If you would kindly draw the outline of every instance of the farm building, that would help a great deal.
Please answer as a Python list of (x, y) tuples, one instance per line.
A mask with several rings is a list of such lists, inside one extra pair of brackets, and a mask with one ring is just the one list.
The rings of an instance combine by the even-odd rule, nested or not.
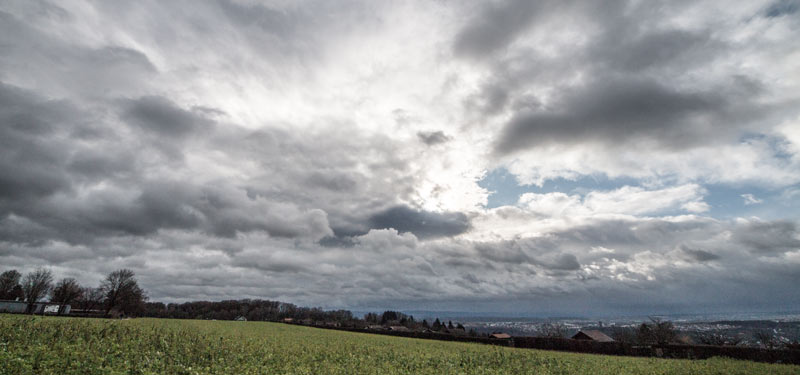
[(390, 326), (389, 325), (388, 330), (393, 331), (404, 332), (408, 332), (410, 331), (407, 327), (403, 326)]
[[(26, 313), (28, 305), (28, 302), (16, 301), (0, 301), (0, 312), (13, 313)], [(57, 314), (61, 305), (43, 302), (34, 303), (33, 312), (35, 314)], [(62, 314), (69, 314), (71, 307), (70, 305), (64, 305)]]
[(27, 303), (15, 301), (0, 301), (0, 312), (19, 313), (25, 313), (27, 305)]
[(496, 339), (510, 339), (511, 337), (509, 334), (505, 333), (493, 333), (488, 337)]
[(581, 330), (576, 333), (572, 338), (578, 340), (588, 340), (600, 342), (613, 342), (613, 339), (602, 332), (598, 330)]

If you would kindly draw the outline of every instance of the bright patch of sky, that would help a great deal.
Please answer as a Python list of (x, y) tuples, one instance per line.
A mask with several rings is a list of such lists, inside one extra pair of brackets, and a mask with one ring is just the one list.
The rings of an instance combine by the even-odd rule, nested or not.
[[(702, 214), (719, 219), (733, 219), (739, 217), (756, 217), (764, 219), (800, 218), (800, 184), (778, 189), (769, 189), (756, 185), (745, 185), (733, 186), (725, 184), (704, 184), (703, 200), (709, 208)], [(545, 180), (541, 186), (520, 184), (515, 176), (503, 167), (490, 170), (478, 184), (489, 191), (488, 201), (486, 208), (490, 209), (505, 206), (516, 206), (521, 196), (526, 193), (544, 194), (558, 192), (570, 195), (578, 195), (584, 198), (589, 193), (616, 190), (627, 186), (647, 189), (650, 184), (631, 178), (609, 178), (603, 175), (582, 176), (576, 179), (557, 178)], [(669, 209), (656, 212), (661, 215), (678, 215), (686, 213), (684, 209)]]

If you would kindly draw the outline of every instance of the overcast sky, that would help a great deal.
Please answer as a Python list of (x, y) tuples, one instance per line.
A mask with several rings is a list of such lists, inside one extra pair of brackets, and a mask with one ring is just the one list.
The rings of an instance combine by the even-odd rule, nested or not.
[(0, 0), (0, 270), (50, 267), (56, 275), (94, 286), (109, 270), (132, 268), (153, 301), (172, 301), (262, 298), (327, 307), (589, 315), (594, 314), (800, 310), (800, 8), (799, 1), (448, 1), (70, 1)]

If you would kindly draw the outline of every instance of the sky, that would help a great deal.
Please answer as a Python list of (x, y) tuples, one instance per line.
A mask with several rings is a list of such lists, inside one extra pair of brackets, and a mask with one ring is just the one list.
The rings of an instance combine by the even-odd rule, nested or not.
[(350, 1), (83, 1), (3, 0), (0, 11), (0, 270), (50, 268), (57, 278), (74, 277), (86, 285), (96, 285), (110, 270), (132, 268), (151, 300), (168, 302), (260, 298), (328, 308), (463, 311), (538, 316), (800, 310), (800, 249), (800, 1), (530, 1), (526, 0)]

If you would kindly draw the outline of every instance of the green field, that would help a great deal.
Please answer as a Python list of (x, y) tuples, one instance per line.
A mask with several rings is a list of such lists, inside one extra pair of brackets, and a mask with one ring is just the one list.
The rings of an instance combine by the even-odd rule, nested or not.
[(673, 360), (577, 354), (499, 347), (477, 344), (433, 341), (327, 330), (262, 322), (246, 322), (138, 319), (122, 321), (0, 315), (0, 374), (316, 374), (614, 374), (800, 374), (800, 366), (764, 364), (718, 358), (702, 361)]

